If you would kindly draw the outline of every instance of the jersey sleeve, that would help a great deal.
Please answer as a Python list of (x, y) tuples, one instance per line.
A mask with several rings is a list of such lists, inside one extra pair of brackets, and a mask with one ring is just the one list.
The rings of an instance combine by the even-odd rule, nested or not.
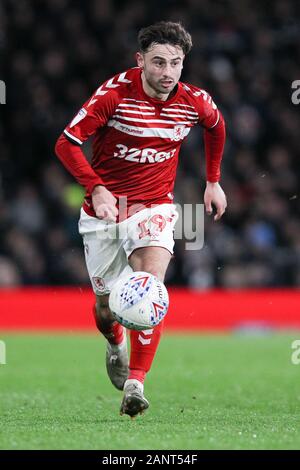
[(193, 91), (193, 95), (196, 102), (196, 107), (199, 117), (199, 123), (204, 129), (205, 158), (206, 160), (206, 173), (207, 181), (212, 182), (219, 182), (221, 175), (221, 164), (226, 137), (225, 123), (222, 114), (218, 109), (211, 96), (204, 90), (199, 88)]
[(115, 90), (111, 88), (107, 88), (107, 81), (104, 84), (100, 86), (92, 96), (83, 106), (65, 129), (64, 134), (72, 143), (80, 145), (92, 135), (96, 132), (97, 129), (105, 126), (113, 114), (118, 102), (118, 96)]
[(206, 91), (202, 89), (198, 89), (194, 94), (196, 100), (197, 108), (199, 116), (199, 122), (201, 126), (208, 130), (214, 128), (218, 123), (220, 118), (220, 114), (218, 109), (212, 98)]

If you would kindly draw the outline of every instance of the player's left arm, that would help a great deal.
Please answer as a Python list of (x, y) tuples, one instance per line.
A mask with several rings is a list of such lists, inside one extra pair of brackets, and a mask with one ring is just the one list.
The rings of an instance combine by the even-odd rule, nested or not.
[(201, 106), (200, 122), (204, 129), (204, 137), (206, 168), (206, 179), (207, 181), (204, 196), (204, 202), (206, 211), (210, 216), (213, 211), (213, 206), (217, 209), (214, 218), (215, 222), (220, 219), (226, 210), (227, 204), (226, 196), (219, 182), (221, 177), (221, 164), (226, 138), (225, 124), (223, 116), (209, 95), (204, 90), (199, 97), (199, 101)]

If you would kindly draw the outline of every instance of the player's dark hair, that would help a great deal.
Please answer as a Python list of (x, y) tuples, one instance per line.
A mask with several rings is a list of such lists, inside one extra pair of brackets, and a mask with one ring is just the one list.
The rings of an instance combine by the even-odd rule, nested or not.
[(169, 44), (175, 46), (179, 46), (182, 48), (184, 55), (188, 54), (192, 47), (192, 40), (191, 36), (184, 28), (180, 23), (178, 23), (167, 21), (161, 21), (151, 25), (143, 28), (139, 31), (138, 36), (138, 42), (140, 51), (144, 53), (148, 51), (149, 47), (154, 43), (159, 44)]

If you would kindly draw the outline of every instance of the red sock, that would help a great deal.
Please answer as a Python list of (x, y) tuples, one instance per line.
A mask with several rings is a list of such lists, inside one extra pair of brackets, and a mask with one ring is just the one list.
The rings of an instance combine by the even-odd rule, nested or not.
[(124, 335), (124, 331), (122, 325), (116, 321), (112, 322), (108, 326), (104, 325), (96, 314), (96, 307), (94, 304), (93, 308), (93, 312), (97, 327), (99, 330), (105, 337), (108, 340), (110, 344), (118, 345), (119, 344), (123, 341)]
[(130, 335), (131, 350), (130, 355), (129, 375), (127, 379), (136, 379), (143, 383), (147, 372), (150, 370), (160, 339), (163, 327), (163, 320), (160, 324), (151, 330), (147, 330), (141, 331), (131, 330)]

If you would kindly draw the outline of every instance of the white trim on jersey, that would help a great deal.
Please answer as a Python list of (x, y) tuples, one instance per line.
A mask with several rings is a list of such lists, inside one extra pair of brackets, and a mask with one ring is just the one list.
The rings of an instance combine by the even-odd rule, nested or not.
[(117, 108), (116, 111), (117, 112), (127, 113), (131, 114), (148, 115), (153, 115), (151, 116), (155, 115), (155, 112), (145, 112), (137, 110), (129, 110), (121, 109)]
[(180, 114), (174, 114), (168, 113), (170, 114), (164, 113), (160, 113), (160, 116), (173, 117), (177, 117), (189, 119), (192, 121), (190, 122), (194, 122), (198, 121), (198, 117), (193, 117), (185, 115), (184, 116)]
[(180, 125), (191, 124), (192, 121), (171, 121), (167, 120), (151, 119), (145, 119), (131, 118), (115, 114), (115, 115), (111, 116), (114, 118), (119, 118), (127, 121), (131, 121), (132, 123), (136, 122), (151, 123), (160, 123), (165, 124)]
[(123, 98), (124, 101), (131, 101), (139, 103), (145, 103), (149, 105), (151, 104), (147, 101), (144, 101), (138, 100), (131, 98)]
[(175, 112), (188, 115), (195, 116), (199, 116), (197, 112), (187, 111), (188, 110), (183, 110), (175, 108), (162, 108), (162, 111), (167, 112)]
[(68, 132), (69, 131), (64, 130), (63, 132), (72, 140), (73, 140), (81, 145), (83, 144), (83, 142), (79, 140), (79, 139)]
[(208, 129), (211, 129), (217, 125), (219, 121), (220, 115), (218, 109), (217, 111), (218, 115), (217, 118), (216, 123), (212, 126)]
[(179, 106), (191, 108), (195, 110), (194, 106), (184, 104), (178, 103), (172, 103), (174, 104), (170, 104), (169, 107), (174, 106)]
[[(88, 107), (95, 103), (97, 101), (97, 97), (105, 95), (109, 90), (109, 89), (113, 89), (120, 86), (120, 83), (132, 83), (130, 82), (132, 81), (125, 78), (127, 71), (113, 77), (99, 87), (98, 88), (93, 96), (90, 100), (87, 106)], [(116, 79), (118, 83), (114, 83)], [(106, 89), (104, 88), (108, 88), (108, 90)]]
[(118, 81), (122, 83), (131, 83), (131, 80), (125, 79), (125, 78), (127, 71), (126, 71), (122, 73), (121, 73), (118, 78)]
[[(159, 137), (165, 139), (169, 139), (174, 140), (174, 128), (148, 128), (132, 126), (131, 125), (122, 123), (116, 120), (108, 120), (107, 126), (112, 127), (122, 132), (127, 134), (132, 135), (143, 137)], [(182, 138), (186, 137), (189, 133), (192, 127), (186, 127), (183, 131)]]
[(140, 109), (156, 110), (155, 109), (154, 107), (138, 105), (132, 104), (127, 104), (121, 103), (117, 106), (122, 107), (132, 107)]

